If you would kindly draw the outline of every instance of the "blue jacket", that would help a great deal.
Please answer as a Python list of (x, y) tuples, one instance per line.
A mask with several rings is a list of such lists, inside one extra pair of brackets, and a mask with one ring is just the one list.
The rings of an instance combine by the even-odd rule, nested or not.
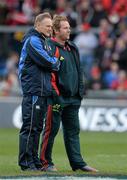
[(19, 78), (20, 80), (23, 93), (23, 95), (29, 95), (46, 96), (50, 96), (52, 91), (51, 84), (51, 72), (52, 70), (57, 71), (59, 68), (59, 64), (60, 66), (58, 59), (51, 54), (50, 47), (48, 46), (46, 38), (39, 33), (39, 32), (32, 28), (25, 36), (23, 40), (23, 46), (20, 57), (19, 66)]

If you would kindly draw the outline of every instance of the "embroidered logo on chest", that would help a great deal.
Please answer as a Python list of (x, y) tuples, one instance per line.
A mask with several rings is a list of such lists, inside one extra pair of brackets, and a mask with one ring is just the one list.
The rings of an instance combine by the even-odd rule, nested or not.
[(64, 59), (64, 57), (62, 56), (60, 56), (60, 61), (63, 61)]

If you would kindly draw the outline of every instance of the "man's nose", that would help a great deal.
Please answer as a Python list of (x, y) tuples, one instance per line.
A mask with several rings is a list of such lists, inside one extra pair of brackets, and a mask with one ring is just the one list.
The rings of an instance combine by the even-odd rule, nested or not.
[(49, 30), (52, 31), (52, 27), (49, 27)]
[(68, 33), (70, 33), (71, 32), (69, 28)]

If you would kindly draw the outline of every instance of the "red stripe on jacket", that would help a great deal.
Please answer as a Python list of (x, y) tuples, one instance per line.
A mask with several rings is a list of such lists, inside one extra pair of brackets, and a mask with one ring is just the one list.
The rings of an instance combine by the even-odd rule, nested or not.
[[(59, 97), (60, 93), (60, 92), (57, 85), (57, 76), (55, 72), (54, 72), (52, 73), (51, 74), (51, 82), (52, 86), (56, 92)], [(59, 56), (60, 56), (58, 47), (56, 47), (55, 56), (55, 57), (59, 58)]]

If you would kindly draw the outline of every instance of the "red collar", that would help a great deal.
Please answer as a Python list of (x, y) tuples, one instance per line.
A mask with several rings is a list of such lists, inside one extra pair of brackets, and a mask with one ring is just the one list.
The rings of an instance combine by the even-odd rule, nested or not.
[(51, 37), (51, 40), (57, 42), (55, 37)]
[[(62, 48), (65, 50), (71, 51), (71, 50), (68, 44), (66, 44), (64, 45), (66, 46), (60, 45), (64, 47)], [(51, 40), (57, 42), (58, 43), (55, 37), (52, 37)]]

